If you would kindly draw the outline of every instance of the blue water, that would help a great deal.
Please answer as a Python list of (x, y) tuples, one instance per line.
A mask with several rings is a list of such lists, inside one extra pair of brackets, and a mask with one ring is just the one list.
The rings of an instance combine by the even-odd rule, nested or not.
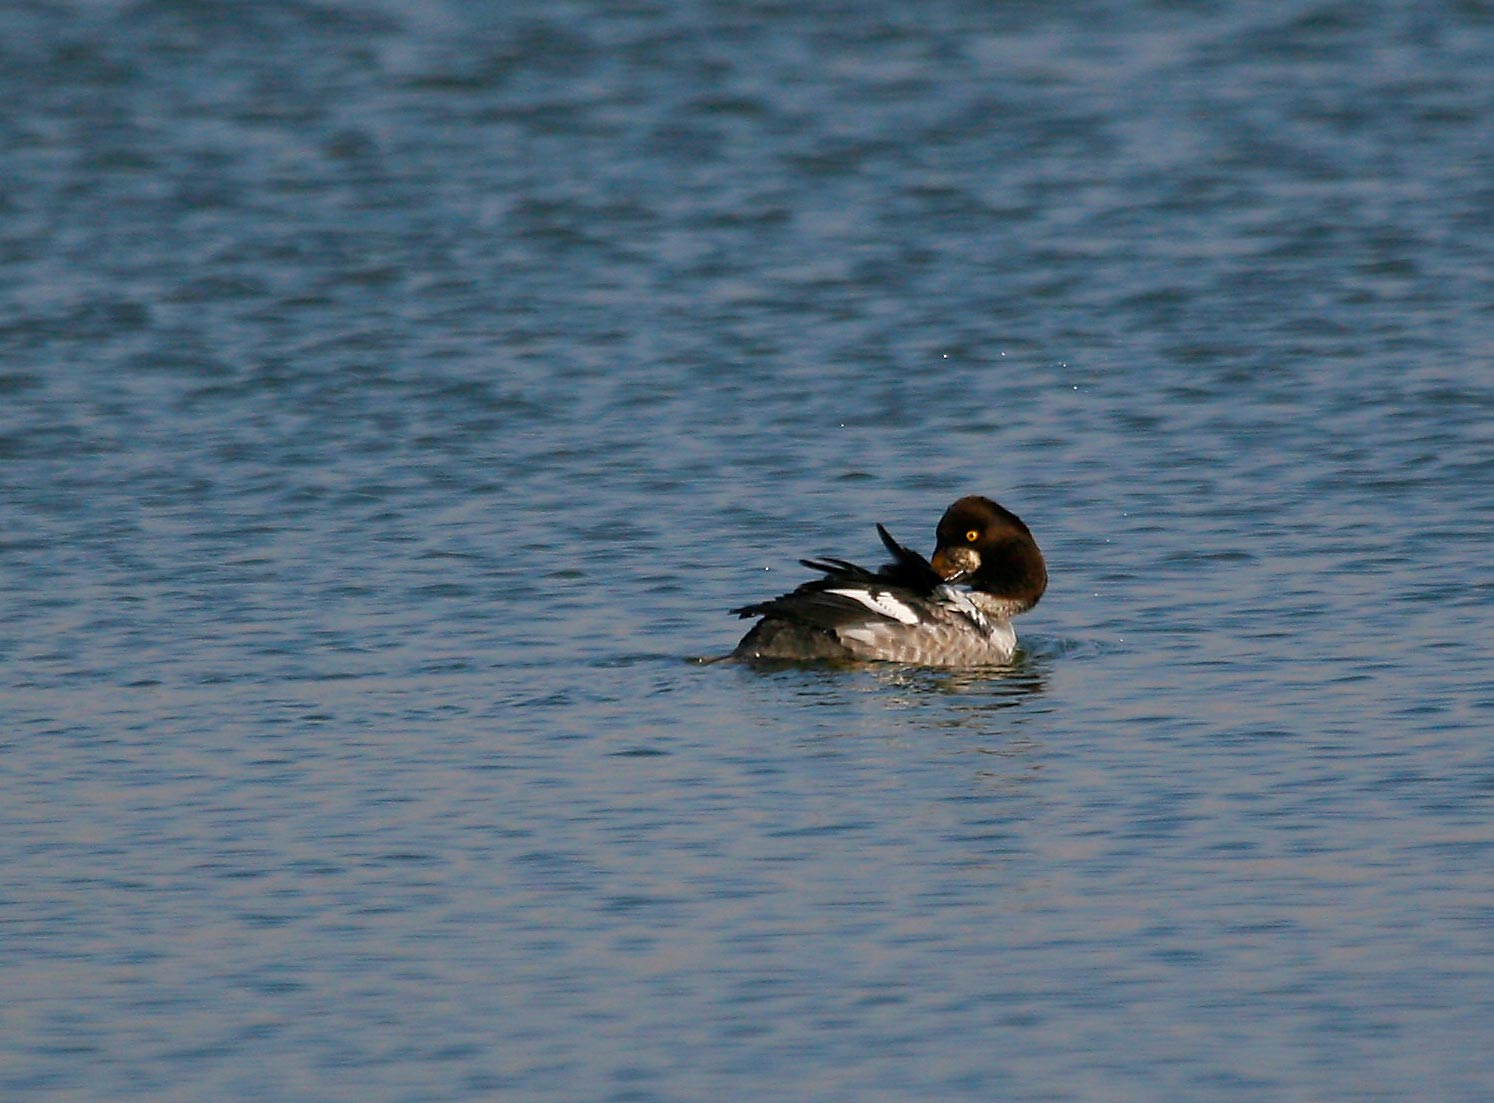
[[(1306, 1103), (1494, 1099), (1494, 237), (1494, 18), (1486, 4), (858, 3), (258, 4), (76, 1), (0, 8), (0, 1097), (17, 1101), (757, 1100)], [(964, 493), (993, 495), (1029, 521), (1053, 579), (1010, 672), (748, 668), (691, 661), (728, 652), (746, 626), (725, 611), (801, 582), (803, 554), (878, 561), (875, 521), (927, 553), (942, 508)]]

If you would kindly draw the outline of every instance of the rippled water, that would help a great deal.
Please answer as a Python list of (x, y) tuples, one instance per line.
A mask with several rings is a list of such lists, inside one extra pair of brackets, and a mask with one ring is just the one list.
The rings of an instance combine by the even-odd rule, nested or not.
[[(1486, 4), (775, 4), (228, 4), (149, 0), (12, 5), (0, 15), (0, 809), (0, 1094), (11, 1100), (579, 1100), (1484, 1101), (1494, 1095), (1494, 697), (1489, 535), (1494, 516), (1493, 19)], [(745, 627), (724, 611), (802, 580), (801, 554), (878, 560), (875, 521), (927, 552), (940, 511), (961, 493), (992, 494), (1031, 523), (1053, 578), (1009, 673), (748, 668), (690, 661), (727, 652)]]

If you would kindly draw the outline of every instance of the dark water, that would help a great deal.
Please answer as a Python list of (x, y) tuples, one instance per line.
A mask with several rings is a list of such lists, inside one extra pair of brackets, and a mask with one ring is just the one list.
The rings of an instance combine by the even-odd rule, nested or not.
[[(462, 1100), (1479, 1101), (1494, 1098), (1494, 611), (1489, 554), (1494, 492), (1494, 13), (1486, 3), (885, 3), (235, 4), (17, 3), (0, 10), (0, 932), (0, 1093), (6, 1100)], [(748, 669), (686, 661), (729, 650), (743, 627), (723, 610), (798, 582), (800, 554), (876, 559), (875, 521), (927, 552), (942, 507), (965, 492), (993, 494), (1028, 519), (1050, 557), (1051, 592), (1020, 625), (1025, 653), (1009, 674)]]

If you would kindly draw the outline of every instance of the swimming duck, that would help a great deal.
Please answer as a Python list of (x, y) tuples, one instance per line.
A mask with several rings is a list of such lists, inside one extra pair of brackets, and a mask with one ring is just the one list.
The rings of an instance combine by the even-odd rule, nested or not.
[(967, 496), (950, 505), (937, 525), (935, 550), (929, 560), (897, 542), (880, 523), (876, 529), (893, 560), (874, 572), (841, 559), (800, 560), (806, 566), (824, 574), (785, 595), (730, 610), (743, 618), (760, 618), (732, 653), (737, 659), (884, 661), (943, 667), (964, 667), (1009, 663), (1018, 642), (1010, 618), (1034, 607), (1046, 589), (1046, 562), (1028, 527), (1018, 516), (987, 497)]

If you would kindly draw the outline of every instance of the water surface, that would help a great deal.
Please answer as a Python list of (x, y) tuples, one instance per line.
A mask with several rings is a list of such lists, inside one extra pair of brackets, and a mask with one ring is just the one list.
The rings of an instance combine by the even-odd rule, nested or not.
[[(38, 4), (0, 12), (0, 599), (2, 1094), (20, 1100), (540, 1100), (1485, 1101), (1494, 1093), (1494, 796), (1488, 535), (1494, 518), (1490, 212), (1494, 26), (1482, 5), (1006, 5), (563, 4), (534, 11), (456, 3), (224, 5), (154, 1)], [(1011, 671), (757, 669), (690, 660), (728, 652), (745, 627), (724, 611), (802, 580), (801, 554), (877, 561), (876, 521), (927, 553), (941, 510), (963, 493), (994, 495), (1032, 524), (1053, 577)]]

